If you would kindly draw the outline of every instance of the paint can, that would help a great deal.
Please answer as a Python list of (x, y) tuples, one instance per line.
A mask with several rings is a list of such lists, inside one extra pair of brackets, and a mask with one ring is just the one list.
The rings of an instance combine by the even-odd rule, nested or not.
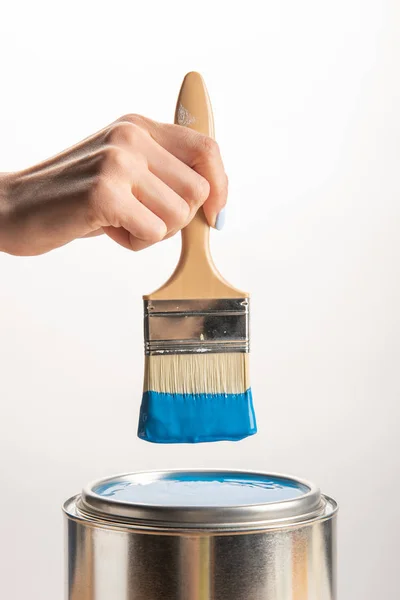
[(66, 600), (336, 600), (336, 503), (311, 483), (292, 477), (262, 473), (230, 471), (169, 471), (130, 474), (108, 478), (91, 484), (64, 504), (66, 520)]

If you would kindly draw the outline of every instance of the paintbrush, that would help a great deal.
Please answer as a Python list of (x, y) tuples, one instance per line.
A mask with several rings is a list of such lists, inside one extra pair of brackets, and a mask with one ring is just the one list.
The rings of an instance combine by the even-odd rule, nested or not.
[[(249, 379), (249, 295), (233, 287), (223, 279), (214, 265), (209, 248), (209, 225), (201, 208), (188, 226), (182, 230), (182, 250), (178, 265), (172, 276), (161, 288), (144, 298), (145, 365), (144, 388), (139, 421), (138, 436), (145, 440), (158, 443), (187, 443), (229, 440), (236, 441), (256, 433), (256, 424)], [(174, 122), (186, 126), (214, 138), (213, 116), (209, 97), (203, 79), (198, 73), (192, 72), (185, 76), (178, 98)]]

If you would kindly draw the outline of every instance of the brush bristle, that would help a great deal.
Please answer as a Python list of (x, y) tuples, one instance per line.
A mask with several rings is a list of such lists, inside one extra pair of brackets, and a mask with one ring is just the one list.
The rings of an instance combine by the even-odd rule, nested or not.
[(235, 353), (199, 354), (186, 354), (146, 356), (144, 391), (152, 391), (171, 394), (238, 394), (243, 393), (250, 388), (249, 367), (249, 355), (245, 353)]
[(257, 430), (249, 379), (249, 361), (247, 353), (223, 353), (205, 354), (198, 353), (194, 354), (155, 355), (146, 356), (144, 390), (140, 414), (138, 434), (140, 438), (157, 443), (195, 443), (227, 440), (236, 441), (254, 434)]

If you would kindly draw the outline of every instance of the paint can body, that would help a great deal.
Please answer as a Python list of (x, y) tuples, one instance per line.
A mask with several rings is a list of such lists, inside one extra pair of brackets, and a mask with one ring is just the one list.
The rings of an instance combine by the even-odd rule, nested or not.
[(97, 482), (65, 503), (66, 527), (66, 600), (336, 600), (336, 503), (307, 482), (276, 475), (228, 471), (180, 471), (125, 475)]

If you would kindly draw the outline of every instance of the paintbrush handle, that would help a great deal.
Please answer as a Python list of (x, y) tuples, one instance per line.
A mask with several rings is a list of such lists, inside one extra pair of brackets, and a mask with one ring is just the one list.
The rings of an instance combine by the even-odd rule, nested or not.
[[(209, 243), (210, 226), (201, 207), (189, 225), (182, 230), (182, 249), (179, 262), (172, 276), (163, 286), (151, 294), (143, 297), (147, 299), (184, 299), (245, 298), (247, 294), (235, 288), (225, 281), (216, 268), (211, 257)], [(201, 75), (195, 72), (190, 72), (185, 77), (179, 93), (175, 114), (175, 123), (192, 129), (210, 137), (214, 137), (214, 123), (210, 100), (205, 84)]]
[[(179, 125), (187, 127), (210, 137), (214, 138), (214, 122), (211, 104), (207, 89), (201, 75), (195, 72), (190, 72), (184, 78), (177, 101), (174, 122)], [(210, 264), (210, 270), (213, 270), (209, 247), (209, 236), (210, 228), (202, 208), (200, 208), (189, 225), (182, 230), (182, 258), (185, 262), (185, 269), (189, 273), (195, 273), (199, 263), (203, 263), (203, 269)]]

